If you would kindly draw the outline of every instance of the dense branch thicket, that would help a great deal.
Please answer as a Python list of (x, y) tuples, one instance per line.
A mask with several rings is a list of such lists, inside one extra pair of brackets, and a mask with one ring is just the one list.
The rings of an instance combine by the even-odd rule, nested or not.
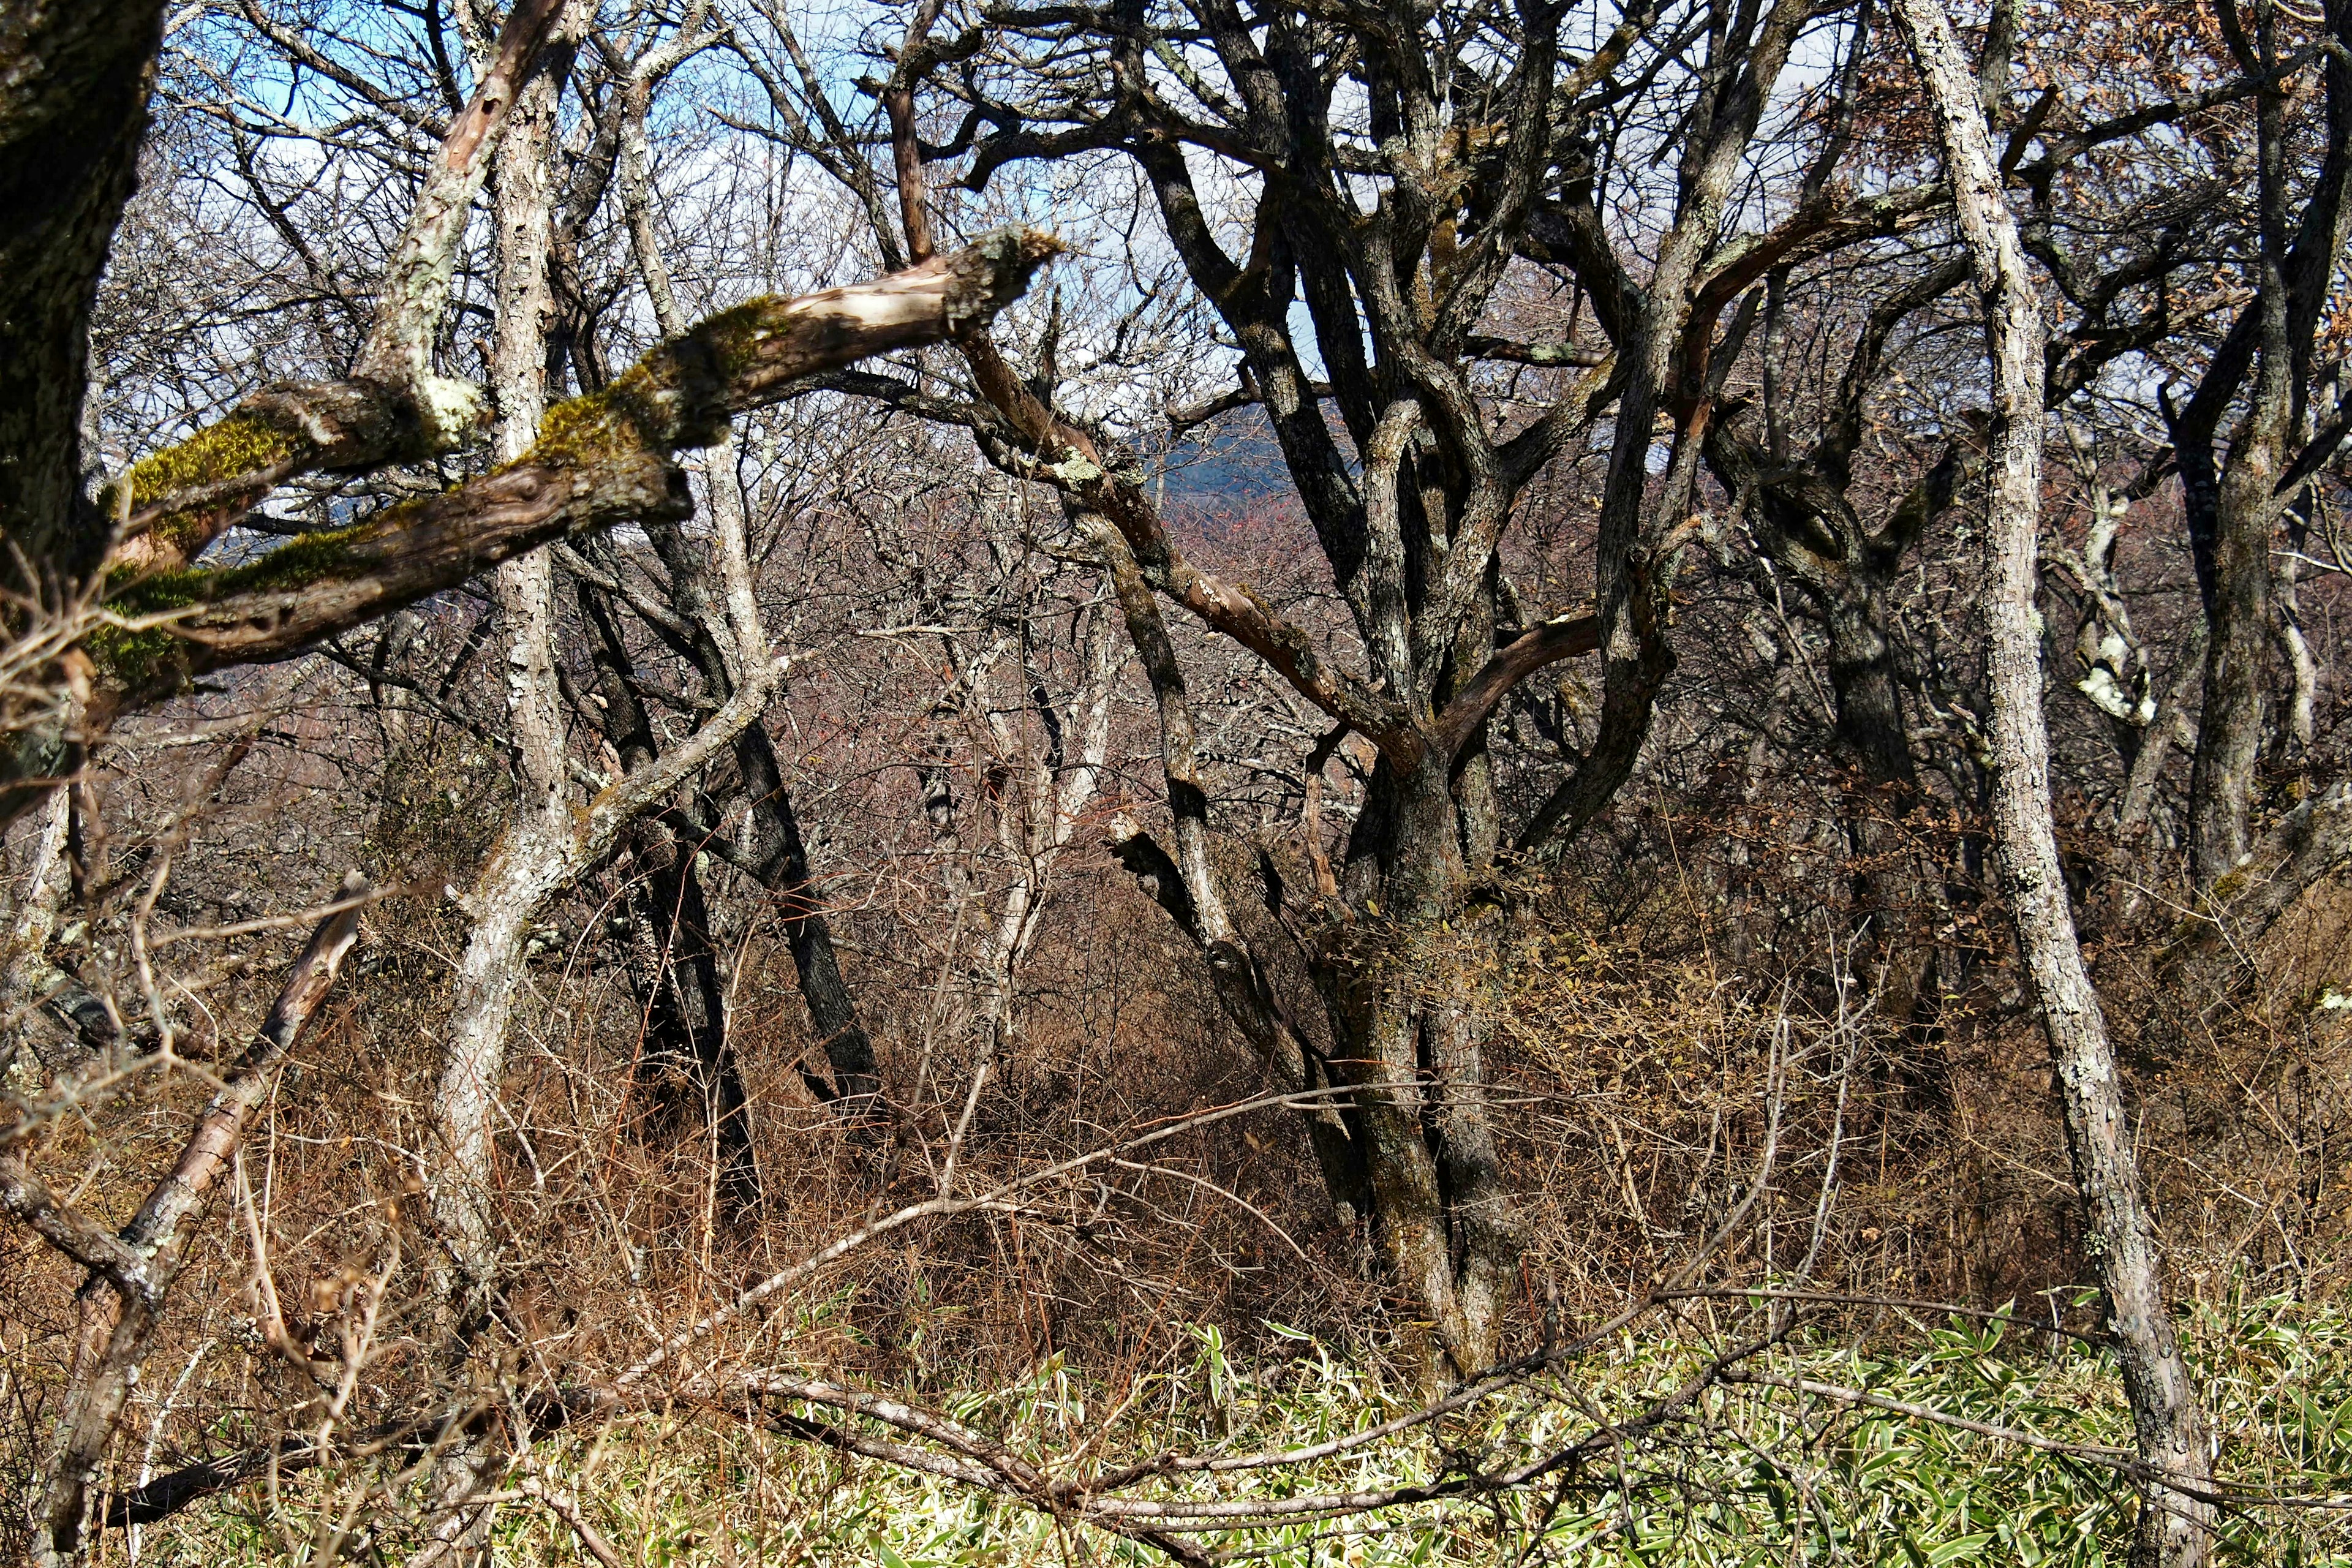
[[(877, 1472), (1034, 1520), (1072, 1562), (1318, 1552), (1351, 1532), (1465, 1562), (1720, 1552), (1739, 1496), (1784, 1485), (1757, 1538), (1774, 1558), (2042, 1550), (1958, 1523), (1840, 1524), (1832, 1461), (1898, 1427), (2022, 1454), (2080, 1489), (2066, 1548), (2175, 1566), (2326, 1549), (2341, 1445), (2288, 1429), (2198, 1329), (2271, 1296), (2334, 1311), (2352, 1024), (2352, 702), (2347, 702), (2352, 0), (1337, 0), (791, 5), (786, 0), (99, 0), (0, 5), (0, 824), (6, 831), (0, 1334), (12, 1559), (221, 1551), (227, 1520), (302, 1560), (501, 1561), (523, 1538), (614, 1564), (605, 1454), (662, 1455), (682, 1415), (792, 1504), (793, 1551), (867, 1560), (824, 1500)], [(1834, 1370), (1906, 1344), (1926, 1311), (1998, 1391), (2081, 1373), (2076, 1393), (1984, 1408)], [(1249, 1425), (1234, 1400), (1311, 1363), (1349, 1390), (1314, 1434)], [(2128, 1446), (2033, 1426), (2110, 1397)]]

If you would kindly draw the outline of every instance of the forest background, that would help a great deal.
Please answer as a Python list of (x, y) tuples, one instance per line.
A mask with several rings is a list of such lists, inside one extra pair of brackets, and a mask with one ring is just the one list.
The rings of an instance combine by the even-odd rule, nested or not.
[(0, 479), (5, 1036), (0, 1038), (0, 1557), (82, 1563), (2315, 1563), (2352, 1559), (2352, 1346), (2341, 1180), (2352, 1071), (2351, 430), (2352, 0), (1150, 0), (789, 5), (783, 0), (11, 0), (0, 8)]

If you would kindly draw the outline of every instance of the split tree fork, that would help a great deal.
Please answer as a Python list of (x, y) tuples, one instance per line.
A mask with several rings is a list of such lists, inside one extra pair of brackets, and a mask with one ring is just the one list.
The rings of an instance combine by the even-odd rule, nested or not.
[[(1137, 165), (1192, 283), (1241, 347), (1245, 401), (1261, 403), (1365, 652), (1364, 673), (1343, 667), (1254, 592), (1199, 570), (1170, 537), (1148, 489), (1098, 431), (1054, 406), (1052, 380), (1024, 381), (980, 330), (956, 336), (977, 400), (956, 408), (927, 397), (919, 411), (969, 425), (1001, 468), (1059, 489), (1075, 521), (1097, 534), (1159, 702), (1176, 851), (1130, 839), (1122, 858), (1152, 871), (1161, 901), (1202, 947), (1228, 1013), (1286, 1082), (1354, 1086), (1347, 1109), (1311, 1125), (1334, 1198), (1368, 1206), (1385, 1267), (1423, 1327), (1422, 1372), (1433, 1384), (1470, 1377), (1498, 1361), (1520, 1253), (1493, 1126), (1483, 1029), (1471, 1009), (1397, 984), (1395, 963), (1421, 942), (1499, 942), (1490, 881), (1507, 834), (1485, 744), (1488, 720), (1520, 681), (1562, 658), (1600, 651), (1605, 692), (1600, 736), (1521, 840), (1535, 848), (1582, 829), (1630, 775), (1673, 659), (1666, 596), (1683, 548), (1713, 392), (1685, 387), (1685, 365), (1706, 363), (1722, 305), (1709, 310), (1729, 193), (1811, 4), (1786, 0), (1721, 36), (1682, 161), (1681, 201), (1647, 286), (1607, 239), (1589, 179), (1591, 112), (1623, 89), (1658, 15), (1639, 5), (1583, 59), (1562, 53), (1563, 10), (1523, 5), (1513, 15), (1517, 52), (1475, 83), (1447, 79), (1474, 68), (1417, 35), (1368, 25), (1339, 37), (1276, 19), (1263, 33), (1228, 4), (1194, 6), (1199, 33), (1159, 40), (1140, 9), (1001, 21), (1010, 38), (1091, 50), (1101, 72), (1051, 72), (1034, 104), (989, 100), (964, 183), (977, 189), (1003, 163), (1087, 147), (1122, 152)], [(1182, 679), (1159, 617), (1163, 596), (1257, 656), (1277, 678), (1378, 752), (1365, 805), (1346, 844), (1314, 969), (1333, 1038), (1320, 1058), (1280, 1010), (1216, 883)], [(1497, 551), (1519, 496), (1612, 400), (1618, 429), (1604, 490), (1596, 609), (1517, 624)], [(919, 7), (887, 81), (869, 84), (891, 121), (898, 219), (836, 118), (816, 102), (786, 117), (877, 219), (884, 249), (919, 258), (932, 243), (914, 96), (972, 40), (930, 41), (940, 5)], [(1627, 331), (1613, 353), (1500, 342), (1474, 331), (1510, 264), (1542, 231), (1589, 290), (1612, 289)], [(1226, 253), (1206, 218), (1181, 148), (1188, 142), (1261, 174), (1246, 263)], [(1508, 437), (1475, 393), (1478, 361), (1510, 358), (1585, 367)], [(1370, 92), (1373, 136), (1408, 139), (1369, 211), (1337, 172), (1365, 156), (1334, 135), (1333, 93), (1350, 74)], [(1213, 124), (1159, 96), (1150, 60), (1163, 45), (1212, 57), (1226, 88), (1193, 88)], [(1803, 237), (1883, 232), (1885, 219), (1837, 210), (1806, 215)], [(1311, 379), (1291, 325), (1295, 300), (1312, 316), (1328, 383)], [(1651, 431), (1667, 415), (1675, 440), (1664, 492), (1650, 483)], [(1494, 126), (1446, 132), (1447, 104), (1475, 100)], [(1100, 80), (1115, 85), (1108, 100), (1054, 96)]]
[(2210, 1559), (2214, 1515), (2209, 1426), (2166, 1305), (2156, 1225), (2144, 1194), (2120, 1079), (2101, 1007), (2080, 948), (2060, 862), (2051, 798), (2035, 576), (2045, 406), (2042, 310), (2005, 195), (1974, 73), (1967, 65), (1941, 0), (1895, 0), (1895, 15), (1932, 105), (1984, 319), (1993, 380), (1985, 547), (1994, 847), (2027, 975), (2052, 1047), (2068, 1146), (2085, 1217), (2089, 1261), (2100, 1286), (2145, 1471), (2146, 1489), (2133, 1554), (2134, 1568), (2200, 1568)]
[[(2352, 863), (2352, 784), (2318, 788), (2262, 831), (2260, 808), (2275, 785), (2307, 787), (2315, 678), (2295, 603), (2295, 554), (2279, 551), (2281, 528), (2307, 523), (2316, 499), (2311, 485), (2352, 433), (2352, 403), (2329, 409), (2322, 396), (2327, 307), (2352, 231), (2352, 0), (2328, 0), (2319, 22), (2319, 49), (2282, 57), (2275, 0), (2214, 5), (2225, 42), (2242, 71), (2263, 86), (2255, 101), (2255, 253), (2241, 269), (2253, 286), (2192, 388), (2164, 387), (2159, 397), (2178, 470), (2206, 631), (2189, 804), (2189, 868), (2200, 917), (2166, 956), (2162, 978), (2199, 1005), (2225, 998), (2249, 978), (2244, 956), (2306, 888)], [(2318, 166), (2298, 181), (2287, 159), (2294, 126), (2288, 81), (2311, 54), (2318, 54), (2324, 108), (2304, 129), (2318, 143)]]
[(520, 458), (443, 494), (390, 508), (355, 527), (303, 536), (248, 566), (198, 567), (200, 552), (280, 483), (316, 470), (362, 471), (461, 448), (480, 438), (478, 391), (432, 371), (427, 352), (446, 308), (455, 246), (520, 88), (540, 67), (565, 0), (528, 0), (512, 13), (473, 98), (448, 128), (393, 258), (372, 332), (345, 380), (267, 387), (213, 426), (142, 461), (92, 502), (81, 491), (79, 431), (89, 310), (142, 134), (160, 26), (156, 0), (93, 0), (37, 8), (9, 41), (14, 87), (0, 109), (0, 178), (35, 182), (5, 207), (22, 216), (0, 258), (0, 311), (15, 348), (0, 375), (0, 512), (9, 548), (9, 640), (58, 653), (52, 681), (76, 685), (79, 719), (56, 701), (12, 730), (0, 751), (0, 825), (29, 809), (114, 712), (164, 700), (209, 670), (274, 659), (447, 588), (553, 538), (683, 513), (690, 503), (672, 453), (717, 440), (731, 414), (777, 401), (806, 376), (982, 323), (1018, 294), (1055, 244), (1034, 231), (1009, 230), (875, 282), (738, 305), (663, 344), (601, 393), (556, 406)]
[[(1961, 435), (1881, 530), (1864, 527), (1847, 497), (1863, 405), (1887, 334), (1959, 280), (1951, 266), (1906, 280), (1871, 323), (1824, 440), (1793, 465), (1726, 390), (1776, 287), (1946, 219), (1952, 195), (1941, 178), (1849, 195), (1851, 89), (1876, 5), (1842, 8), (1852, 52), (1822, 93), (1804, 177), (1762, 233), (1738, 233), (1738, 188), (1797, 36), (1826, 20), (1818, 5), (1629, 5), (1580, 58), (1562, 43), (1562, 12), (1528, 4), (1497, 21), (1510, 45), (1482, 67), (1406, 26), (1249, 16), (1216, 0), (1172, 12), (1000, 10), (951, 38), (933, 39), (943, 5), (919, 5), (887, 76), (864, 83), (889, 121), (893, 193), (828, 103), (763, 76), (791, 140), (852, 189), (887, 256), (921, 258), (940, 216), (923, 178), (928, 160), (960, 158), (971, 190), (1008, 164), (1110, 151), (1129, 160), (1193, 289), (1241, 355), (1240, 389), (1217, 405), (1262, 409), (1364, 651), (1360, 671), (1245, 588), (1202, 572), (1172, 542), (1129, 455), (1055, 402), (1052, 360), (1017, 373), (984, 333), (959, 336), (974, 397), (968, 404), (864, 377), (859, 389), (970, 428), (1003, 471), (1052, 487), (1138, 591), (1121, 594), (1162, 718), (1173, 848), (1137, 837), (1119, 846), (1205, 952), (1234, 1023), (1286, 1073), (1352, 1075), (1366, 1092), (1315, 1132), (1335, 1197), (1371, 1205), (1391, 1274), (1433, 1326), (1433, 1367), (1461, 1376), (1495, 1355), (1514, 1261), (1475, 1027), (1367, 982), (1366, 917), (1379, 910), (1382, 944), (1469, 924), (1506, 837), (1528, 852), (1557, 848), (1605, 810), (1633, 772), (1675, 659), (1669, 593), (1703, 502), (1703, 462), (1784, 567), (1817, 568), (1837, 640), (1841, 736), (1869, 780), (1900, 795), (1916, 780), (1889, 639), (1886, 585), (1975, 460), (1972, 431)], [(1280, 1018), (1213, 883), (1182, 676), (1158, 621), (1164, 598), (1259, 657), (1274, 676), (1379, 753), (1363, 811), (1340, 858), (1317, 978), (1333, 1036), (1323, 1063)], [(1614, 431), (1601, 483), (1594, 610), (1527, 625), (1498, 548), (1528, 483), (1605, 413)], [(1518, 683), (1555, 660), (1597, 650), (1602, 662), (1597, 733), (1570, 773), (1517, 830), (1504, 822), (1485, 749), (1488, 719)], [(1619, 166), (1608, 129), (1622, 95), (1686, 68), (1668, 219), (1642, 254), (1612, 232), (1601, 171)], [(2160, 236), (2083, 287), (2083, 319), (2045, 392), (2056, 395), (2174, 329), (2161, 300), (2127, 321), (2114, 307), (2178, 263)], [(2253, 71), (2207, 92), (2148, 104), (2042, 142), (2018, 130), (2003, 174), (2047, 189), (2095, 149), (2276, 85)], [(1543, 268), (1582, 303), (1601, 344), (1513, 342), (1478, 331), (1510, 264)], [(1482, 362), (1584, 368), (1539, 391), (1508, 436), (1479, 397)], [(1237, 250), (1226, 250), (1194, 184), (1192, 153), (1244, 169)], [(1999, 98), (2014, 17), (1988, 38), (1977, 92)], [(1360, 136), (1343, 134), (1335, 83), (1348, 78), (1365, 96)], [(920, 100), (963, 120), (943, 146), (921, 140)], [(1887, 952), (1890, 992), (1927, 987), (1916, 955)], [(1918, 898), (1895, 879), (1860, 890), (1874, 913)], [(1294, 337), (1298, 306), (1315, 325), (1316, 376)], [(795, 59), (803, 54), (775, 6), (761, 7)], [(1052, 65), (1016, 74), (1029, 47)]]

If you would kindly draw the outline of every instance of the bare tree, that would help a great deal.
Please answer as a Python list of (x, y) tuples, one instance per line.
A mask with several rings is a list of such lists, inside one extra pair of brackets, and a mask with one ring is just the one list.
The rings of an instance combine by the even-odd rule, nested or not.
[(2207, 1422), (2166, 1303), (2155, 1221), (2147, 1205), (2114, 1051), (2075, 932), (2052, 814), (2036, 577), (2044, 414), (2042, 311), (2007, 203), (1977, 89), (1939, 0), (1898, 0), (1897, 16), (1937, 116), (1958, 214), (1984, 310), (1993, 387), (1985, 556), (1992, 712), (1993, 836), (2021, 952), (2053, 1052), (2075, 1176), (2093, 1240), (2089, 1257), (2102, 1289), (2149, 1483), (2133, 1555), (2139, 1565), (2201, 1564), (2210, 1560), (2214, 1519)]

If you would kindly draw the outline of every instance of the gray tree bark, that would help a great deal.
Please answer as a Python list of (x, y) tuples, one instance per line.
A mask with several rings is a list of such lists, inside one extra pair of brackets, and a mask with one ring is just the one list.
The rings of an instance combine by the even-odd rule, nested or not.
[[(464, 1320), (486, 1310), (496, 1272), (493, 1221), (487, 1204), (492, 1183), (492, 1110), (504, 1061), (504, 1046), (530, 927), (544, 901), (562, 885), (572, 832), (559, 690), (554, 670), (552, 561), (542, 547), (499, 566), (495, 591), (507, 637), (507, 704), (520, 769), (515, 820), (478, 877), (467, 903), (474, 921), (460, 962), (442, 1079), (436, 1104), (444, 1168), (433, 1185), (433, 1206), (456, 1268), (443, 1296)], [(550, 72), (534, 78), (520, 93), (496, 158), (497, 317), (490, 373), (497, 407), (496, 456), (512, 462), (531, 447), (546, 407), (545, 326), (551, 309), (547, 255), (555, 188), (549, 159), (563, 78)]]
[(2101, 1288), (2147, 1483), (2132, 1558), (2137, 1568), (2202, 1568), (2212, 1550), (2211, 1456), (2207, 1422), (2165, 1301), (2156, 1223), (2144, 1199), (2123, 1092), (2100, 1004), (2081, 953), (2061, 867), (2051, 805), (2036, 577), (2043, 423), (2043, 321), (1990, 142), (1979, 88), (1940, 0), (1896, 0), (1895, 13), (1935, 110), (1958, 214), (1983, 301), (1994, 388), (1985, 552), (1995, 849), (2027, 973), (2053, 1053), (2072, 1163), (2084, 1208), (2092, 1265)]
[(109, 522), (81, 495), (79, 431), (88, 372), (88, 321), (116, 223), (133, 186), (160, 34), (161, 0), (36, 0), (11, 7), (0, 32), (0, 210), (9, 216), (0, 241), (0, 331), (10, 346), (0, 366), (0, 531), (36, 575), (24, 581), (13, 561), (5, 564), (11, 589), (54, 606), (79, 595), (105, 553)]
[[(2208, 621), (2203, 696), (2191, 770), (2189, 845), (2197, 889), (2226, 903), (2231, 890), (2216, 886), (2243, 865), (2253, 847), (2256, 795), (2272, 700), (2273, 647), (2281, 613), (2272, 561), (2279, 521), (2301, 489), (2292, 454), (2307, 400), (2315, 338), (2352, 226), (2352, 14), (2341, 5), (2327, 8), (2324, 162), (2303, 193), (2305, 205), (2290, 232), (2285, 92), (2275, 79), (2274, 0), (2256, 0), (2250, 7), (2253, 37), (2231, 29), (2240, 68), (2267, 83), (2256, 98), (2257, 203), (2260, 236), (2256, 292), (2215, 351), (2204, 378), (2185, 408), (2165, 407), (2180, 469), (2192, 549)], [(2251, 371), (2252, 381), (2223, 458), (2216, 464), (2212, 437)]]

